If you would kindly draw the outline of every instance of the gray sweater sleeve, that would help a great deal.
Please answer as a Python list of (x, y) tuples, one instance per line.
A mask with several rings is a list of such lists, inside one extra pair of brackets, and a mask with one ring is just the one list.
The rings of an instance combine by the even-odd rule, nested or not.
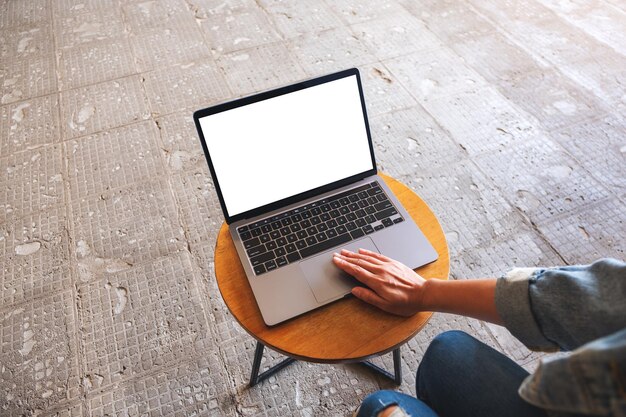
[(514, 269), (497, 281), (495, 297), (496, 307), (507, 329), (530, 349), (550, 351), (575, 349), (591, 341), (611, 334), (626, 327), (626, 263), (611, 259), (602, 259), (590, 265), (561, 267), (545, 269), (532, 268)]

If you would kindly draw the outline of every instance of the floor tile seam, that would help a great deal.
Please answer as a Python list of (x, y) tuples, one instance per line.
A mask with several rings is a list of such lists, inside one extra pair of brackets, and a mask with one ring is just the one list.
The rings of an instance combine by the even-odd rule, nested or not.
[[(601, 181), (589, 170), (583, 165), (560, 143), (550, 135), (546, 136), (557, 148), (557, 150), (562, 152), (567, 158), (573, 162), (582, 170), (595, 181), (608, 196), (600, 201), (603, 201), (611, 198), (611, 189)], [(491, 150), (493, 151), (484, 152), (471, 156), (470, 159), (486, 177), (491, 178), (481, 167), (479, 159), (500, 153), (500, 150)], [(589, 201), (575, 207), (575, 208), (554, 215), (550, 218), (552, 219), (570, 214), (580, 209), (586, 209), (587, 207), (595, 205), (596, 202)], [(504, 198), (512, 206), (517, 208), (514, 203), (514, 201), (509, 199), (506, 194), (503, 194)], [(541, 221), (535, 222), (529, 216), (529, 220), (534, 225), (540, 225), (546, 222)], [(528, 143), (523, 143), (519, 145), (522, 148), (532, 148)], [(502, 192), (504, 191), (492, 180), (493, 184)], [(509, 148), (508, 152), (514, 152), (513, 148)]]
[[(260, 45), (248, 47), (235, 52), (223, 54), (213, 61), (219, 69), (228, 89), (231, 93), (231, 98), (237, 98), (244, 97), (266, 91), (269, 89), (265, 88), (246, 93), (243, 95), (236, 95), (226, 75), (226, 71), (223, 65), (221, 65), (220, 60), (224, 60), (226, 56), (239, 54), (261, 48), (277, 46), (282, 46), (287, 53), (288, 58), (291, 58), (292, 62), (301, 70), (303, 74), (308, 74), (308, 72), (304, 70), (298, 58), (288, 46), (289, 39), (284, 39), (275, 41)], [(282, 87), (288, 84), (283, 84), (270, 89)], [(221, 102), (223, 102), (230, 99), (226, 99)], [(308, 75), (305, 79), (309, 78)]]
[[(504, 194), (501, 188), (498, 184), (493, 184), (507, 202), (522, 217), (535, 233), (557, 256), (561, 260), (563, 265), (568, 265), (566, 257), (549, 239), (540, 228), (556, 222), (581, 211), (587, 210), (611, 200), (611, 196), (607, 197), (596, 202), (590, 202), (572, 209), (553, 215), (547, 222), (537, 222), (519, 208), (514, 201)], [(474, 162), (478, 169), (486, 175), (478, 163)]]
[[(609, 48), (622, 57), (626, 57), (624, 53), (619, 51), (615, 46), (599, 38), (593, 33), (588, 31), (576, 21), (571, 19), (565, 14), (546, 3), (540, 0), (536, 0), (535, 3), (537, 3), (554, 13), (560, 19), (570, 26), (579, 30), (585, 33), (589, 37), (601, 44)], [(615, 10), (614, 11), (622, 13), (626, 18), (626, 13), (621, 10), (610, 3), (604, 3)]]
[[(71, 196), (70, 192), (69, 173), (69, 161), (65, 151), (65, 146), (61, 144), (61, 155), (63, 163), (63, 169), (65, 196), (64, 202), (65, 208), (65, 215), (67, 246), (67, 262), (72, 284), (72, 313), (76, 328), (72, 335), (68, 335), (68, 337), (73, 336), (73, 342), (76, 349), (77, 378), (80, 382), (85, 372), (83, 361), (85, 350), (78, 333), (81, 332), (79, 308), (79, 300), (77, 287), (78, 279), (78, 272), (76, 264), (71, 260), (74, 253), (73, 245), (74, 225), (72, 220), (73, 216), (73, 210), (70, 200)], [(63, 139), (65, 135), (65, 125), (62, 120), (61, 103), (61, 95), (59, 91), (57, 100), (58, 100), (59, 139)], [(55, 19), (51, 17), (52, 34), (52, 38), (55, 51), (57, 50), (58, 43), (56, 27), (57, 23)], [(86, 410), (86, 404), (79, 384), (79, 393), (78, 398), (82, 408), (83, 416), (87, 417)], [(58, 69), (58, 56), (55, 56), (55, 67), (57, 78), (57, 90), (60, 85), (60, 73)]]
[[(516, 34), (507, 32), (506, 27), (496, 22), (488, 16), (480, 11), (472, 4), (468, 3), (471, 10), (476, 14), (488, 22), (493, 26), (509, 41), (535, 59), (538, 63), (542, 63), (547, 66), (554, 69), (563, 76), (568, 79), (574, 84), (591, 94), (610, 108), (613, 104), (605, 98), (600, 96), (594, 91), (589, 89), (583, 85), (577, 80), (568, 75), (568, 71), (564, 71), (561, 65), (552, 59), (543, 57), (538, 54), (532, 49), (526, 47)], [(595, 39), (585, 32), (561, 19), (565, 24), (580, 32), (585, 36), (595, 40)]]
[[(66, 205), (67, 198), (63, 198), (63, 201), (56, 203), (52, 205), (48, 206), (44, 209), (39, 208), (38, 210), (22, 212), (14, 216), (10, 216), (0, 221), (0, 227), (7, 226), (11, 227), (18, 223), (27, 219), (27, 218), (36, 216), (44, 214), (47, 212), (54, 210)], [(67, 212), (63, 212), (63, 215), (67, 218), (69, 218)]]
[(510, 205), (513, 211), (517, 213), (517, 217), (525, 224), (542, 240), (544, 244), (548, 246), (561, 261), (566, 262), (564, 257), (560, 252), (547, 238), (530, 216), (520, 209), (515, 203), (496, 182), (491, 179), (478, 162), (471, 158), (470, 159), (470, 163), (472, 163), (477, 170), (481, 173), (494, 189), (498, 191), (499, 196)]
[[(57, 296), (61, 293), (68, 290), (68, 288), (61, 287), (52, 291), (48, 290), (44, 293), (23, 299), (23, 300), (15, 302), (3, 303), (0, 308), (0, 312), (3, 312), (4, 310), (13, 309), (13, 310), (18, 309), (26, 305), (31, 305), (46, 298), (53, 296)], [(60, 263), (51, 267), (52, 268), (61, 268), (68, 263)], [(68, 271), (72, 268), (68, 267)], [(71, 284), (74, 285), (73, 281)]]
[[(415, 96), (407, 86), (403, 83), (399, 77), (390, 70), (385, 61), (379, 61), (385, 70), (394, 77), (399, 86), (415, 101), (415, 105), (408, 108), (418, 107), (418, 108), (429, 116), (439, 130), (445, 133), (449, 140), (457, 146), (463, 154), (466, 159), (470, 157), (471, 155), (465, 147), (461, 145), (451, 132), (445, 127), (441, 123), (426, 107), (422, 101)], [(405, 109), (400, 109), (396, 111), (401, 111)]]
[[(44, 146), (55, 145), (69, 146), (68, 143), (72, 141), (82, 141), (94, 136), (102, 135), (102, 134), (114, 131), (148, 122), (154, 119), (151, 116), (146, 119), (141, 119), (133, 120), (129, 122), (111, 127), (102, 128), (102, 129), (78, 136), (72, 137), (65, 137), (61, 134), (61, 139), (59, 142), (50, 144), (43, 145), (37, 148), (40, 148)], [(28, 151), (33, 149), (27, 149), (23, 151)], [(60, 125), (65, 125), (62, 121)]]
[[(205, 350), (199, 350), (191, 356), (175, 356), (176, 360), (170, 361), (163, 365), (156, 365), (151, 369), (147, 371), (141, 371), (131, 374), (127, 377), (117, 381), (104, 384), (83, 394), (84, 400), (91, 410), (90, 401), (111, 392), (119, 389), (123, 389), (128, 385), (132, 386), (134, 383), (144, 381), (151, 377), (155, 377), (172, 371), (180, 368), (185, 365), (195, 365), (199, 359), (205, 358)], [(219, 395), (219, 391), (215, 394)]]
[[(135, 273), (142, 268), (156, 263), (161, 260), (172, 258), (182, 253), (185, 253), (191, 255), (186, 248), (181, 248), (162, 254), (132, 263), (132, 264), (129, 268), (121, 270), (117, 272), (101, 274), (102, 276), (84, 281), (77, 278), (75, 285), (76, 290), (79, 292), (92, 285), (111, 280), (113, 277), (120, 276), (126, 273)], [(69, 261), (77, 265), (80, 263), (77, 257)], [(193, 279), (194, 285), (197, 285), (197, 281)]]
[[(606, 184), (604, 180), (597, 176), (597, 173), (593, 170), (589, 169), (586, 164), (583, 164), (576, 155), (575, 155), (566, 148), (563, 142), (562, 142), (552, 135), (548, 136), (554, 144), (565, 154), (573, 161), (577, 164), (579, 168), (583, 170), (586, 174), (597, 182), (604, 190), (608, 195), (612, 195), (612, 190), (617, 187), (610, 184)], [(568, 126), (554, 131), (556, 136), (556, 133), (564, 130), (569, 128), (573, 126), (577, 126), (590, 121), (590, 120), (584, 120), (579, 123)], [(597, 120), (605, 116), (599, 116), (591, 120), (596, 120)], [(624, 189), (624, 196), (626, 196), (626, 189)], [(618, 196), (621, 199), (622, 198)]]
[[(395, 55), (383, 58), (378, 56), (376, 51), (374, 50), (364, 42), (362, 41), (357, 32), (356, 33), (352, 25), (346, 26), (357, 40), (365, 47), (368, 52), (380, 62), (395, 60), (412, 55), (418, 54), (422, 54), (441, 49), (441, 45), (437, 45), (432, 47), (417, 49), (413, 49), (409, 52), (405, 52)], [(435, 34), (428, 29), (427, 29), (432, 36), (437, 38), (445, 47), (445, 43), (441, 42), (441, 39)], [(415, 16), (411, 14), (411, 16)]]
[[(203, 314), (207, 327), (213, 337), (213, 332), (209, 317), (210, 307), (206, 302), (206, 298), (201, 296), (204, 292), (208, 293), (208, 289), (202, 278), (200, 267), (192, 250), (190, 232), (190, 228), (185, 219), (184, 213), (177, 194), (174, 190), (172, 183), (173, 175), (168, 165), (162, 151), (160, 158), (163, 171), (167, 173), (166, 180), (170, 198), (176, 207), (178, 224), (182, 230), (185, 241), (185, 246), (183, 250), (187, 251), (191, 260), (191, 264), (193, 271), (192, 276), (195, 284), (200, 294), (200, 300), (203, 307)], [(158, 138), (160, 149), (165, 149), (162, 133), (162, 128), (158, 122), (153, 119), (153, 123), (155, 124), (158, 131)]]
[[(528, 79), (537, 74), (543, 74), (551, 70), (558, 78), (571, 84), (575, 92), (582, 95), (584, 99), (583, 102), (587, 104), (591, 103), (587, 99), (591, 98), (592, 102), (597, 100), (597, 103), (593, 103), (601, 108), (604, 114), (608, 112), (608, 104), (602, 99), (591, 93), (579, 84), (572, 81), (572, 79), (566, 76), (553, 65), (549, 68), (543, 69), (540, 68), (524, 73), (524, 76), (509, 80), (514, 81), (521, 79)], [(503, 97), (519, 106), (520, 106), (513, 98), (509, 97), (505, 83), (499, 82), (504, 80), (499, 75), (515, 74), (513, 70), (497, 73), (498, 76), (493, 80), (489, 80), (486, 75), (481, 72), (480, 69), (475, 68), (466, 63), (467, 66), (471, 68), (498, 90)], [(562, 123), (554, 127), (543, 126), (546, 131), (559, 130), (582, 122), (579, 120)], [(590, 120), (595, 118), (595, 115), (586, 115), (583, 120)], [(534, 60), (534, 57), (523, 49), (518, 49), (525, 53), (530, 58)], [(458, 55), (464, 60), (463, 55)], [(515, 44), (511, 46), (520, 47)], [(488, 72), (493, 70), (488, 68)], [(538, 121), (543, 124), (539, 118)]]
[(0, 26), (0, 32), (20, 31), (21, 29), (26, 30), (31, 29), (41, 23), (46, 24), (47, 22), (45, 18), (41, 18), (43, 19), (32, 22), (23, 22), (8, 26)]
[[(196, 17), (196, 21), (201, 32), (202, 32), (203, 40), (208, 48), (214, 61), (215, 61), (219, 58), (225, 54), (233, 53), (248, 49), (255, 48), (253, 47), (246, 47), (238, 49), (230, 50), (226, 52), (216, 55), (211, 48), (212, 46), (208, 34), (208, 30), (204, 29), (203, 23), (209, 19), (203, 19), (202, 18), (200, 22)], [(274, 34), (276, 34), (279, 39), (278, 41), (275, 40), (257, 45), (255, 46), (261, 46), (276, 42), (282, 41), (287, 41), (279, 31), (275, 29), (275, 25), (273, 25), (274, 22), (270, 20), (270, 15), (259, 4), (259, 9), (262, 14), (266, 22), (271, 29)], [(248, 13), (247, 9), (242, 11), (238, 11), (228, 16), (237, 16)], [(189, 4), (189, 0), (184, 0), (185, 2)]]
[[(133, 62), (132, 72), (126, 72), (121, 75), (116, 75), (112, 77), (106, 77), (97, 81), (93, 82), (91, 81), (83, 83), (76, 84), (74, 83), (70, 83), (63, 79), (63, 77), (60, 71), (58, 73), (58, 93), (64, 92), (68, 92), (94, 86), (103, 83), (114, 81), (128, 77), (140, 74), (141, 72), (137, 70), (134, 58), (131, 54)], [(62, 52), (60, 52), (57, 58), (57, 62), (62, 61)], [(120, 57), (120, 55), (115, 55), (115, 57)]]

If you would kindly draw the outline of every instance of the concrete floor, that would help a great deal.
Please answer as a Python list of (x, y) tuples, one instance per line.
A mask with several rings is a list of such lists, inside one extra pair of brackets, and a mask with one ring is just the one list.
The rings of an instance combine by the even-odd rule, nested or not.
[[(347, 415), (368, 392), (392, 386), (359, 367), (298, 363), (251, 390), (246, 387), (255, 343), (233, 320), (220, 299), (213, 273), (213, 247), (222, 216), (190, 116), (193, 110), (224, 100), (352, 66), (361, 68), (380, 169), (406, 182), (432, 206), (442, 222), (450, 246), (454, 279), (500, 275), (510, 267), (589, 262), (602, 255), (623, 258), (626, 238), (626, 3), (622, 0), (418, 0), (298, 2), (294, 0), (167, 0), (161, 1), (1, 0), (0, 13), (0, 415), (158, 415), (295, 416)], [(412, 393), (414, 373), (428, 341), (445, 329), (464, 329), (533, 370), (540, 355), (528, 351), (500, 327), (439, 313), (403, 350), (404, 392)], [(281, 358), (268, 354), (264, 368)], [(378, 361), (391, 367), (391, 356)]]

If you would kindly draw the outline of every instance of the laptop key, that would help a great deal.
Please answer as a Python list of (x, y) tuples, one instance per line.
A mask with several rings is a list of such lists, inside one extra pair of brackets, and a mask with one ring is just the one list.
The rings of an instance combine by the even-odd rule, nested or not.
[(265, 233), (269, 233), (271, 230), (271, 226), (269, 225), (263, 225), (261, 228), (262, 232)]
[(262, 244), (260, 245), (247, 250), (247, 253), (250, 258), (254, 257), (261, 254), (262, 253), (266, 252), (266, 250), (265, 245)]
[(257, 256), (250, 258), (250, 261), (253, 267), (254, 266), (261, 265), (270, 260), (274, 259), (274, 255), (272, 251), (270, 251), (261, 254)]
[(286, 258), (281, 256), (282, 257), (277, 258), (276, 261), (278, 267), (281, 267), (287, 264), (287, 262)]
[[(337, 236), (338, 236), (339, 233), (334, 229), (331, 229), (327, 231), (326, 234), (328, 238), (333, 238)], [(341, 226), (339, 227), (344, 227), (342, 226)]]
[(386, 218), (382, 220), (382, 224), (386, 227), (392, 226), (393, 225), (393, 221), (391, 219), (387, 218)]
[(301, 254), (303, 258), (316, 254), (342, 244), (348, 242), (352, 239), (349, 233), (345, 233), (334, 238), (326, 240), (322, 242), (308, 247), (300, 250), (300, 254)]
[(273, 230), (279, 230), (282, 226), (280, 222), (281, 221), (277, 221), (273, 223), (272, 222), (271, 226)]
[(321, 223), (322, 221), (319, 216), (315, 216), (310, 219), (312, 224), (312, 225), (316, 225)]
[(355, 222), (350, 222), (345, 225), (348, 231), (351, 231), (357, 228), (357, 224), (356, 226)]
[(268, 250), (273, 250), (277, 248), (277, 246), (276, 242), (272, 241), (271, 241), (266, 244), (267, 251)]
[(317, 242), (316, 238), (314, 236), (310, 236), (305, 239), (307, 245), (315, 245)]
[(260, 245), (261, 242), (260, 242), (259, 238), (253, 238), (244, 242), (244, 247), (247, 249), (253, 248), (254, 247)]
[(245, 241), (251, 238), (252, 236), (250, 232), (240, 232), (240, 238), (244, 241)]
[(289, 243), (293, 243), (298, 240), (297, 236), (295, 234), (291, 234), (287, 236), (287, 240)]
[(298, 249), (302, 249), (306, 247), (307, 245), (306, 241), (304, 240), (300, 240), (296, 242), (296, 246)]
[(308, 233), (304, 230), (299, 230), (296, 235), (298, 239), (305, 239), (308, 235)]
[(327, 238), (326, 234), (323, 231), (315, 236), (318, 241), (318, 242), (325, 241)]
[(251, 231), (253, 237), (257, 237), (261, 235), (262, 233), (261, 229), (259, 228), (255, 228), (257, 229), (253, 229), (252, 232)]
[(264, 234), (260, 236), (260, 239), (261, 243), (265, 243), (269, 242), (271, 238), (270, 237), (268, 234)]
[(277, 257), (282, 256), (284, 256), (286, 254), (286, 250), (282, 247), (278, 247), (280, 248), (275, 249), (274, 253), (275, 253)]
[(382, 219), (390, 217), (396, 214), (397, 214), (397, 212), (394, 207), (391, 207), (376, 213), (375, 216), (377, 220), (382, 220)]
[(405, 220), (401, 217), (399, 217), (395, 219), (394, 218), (393, 223), (399, 223)]
[(270, 234), (271, 238), (274, 239), (274, 240), (279, 238), (280, 236), (280, 232), (276, 230), (273, 230)]
[(374, 229), (376, 231), (382, 230), (385, 226), (383, 224), (379, 224), (375, 226)]
[[(346, 226), (340, 225), (342, 226), (338, 226), (336, 230), (338, 234), (342, 234), (347, 232), (347, 224)], [(347, 223), (349, 224), (353, 224), (354, 226), (354, 223)]]
[(361, 237), (365, 234), (362, 229), (358, 228), (350, 232), (350, 234), (352, 237), (352, 239), (356, 239)]
[(292, 263), (301, 259), (300, 254), (297, 252), (292, 252), (294, 253), (289, 253), (286, 258), (289, 263)]
[(262, 273), (266, 272), (266, 270), (264, 265), (258, 265), (254, 267), (254, 271), (256, 275), (264, 274)]
[(274, 260), (267, 261), (264, 265), (267, 271), (269, 271), (273, 270), (277, 268), (277, 266)]
[(297, 249), (295, 244), (293, 243), (289, 243), (285, 248), (288, 253), (291, 253), (296, 251)]
[(307, 229), (308, 236), (312, 236), (318, 233), (317, 228), (315, 227), (311, 227)]
[(369, 225), (367, 225), (362, 228), (362, 229), (366, 234), (370, 234), (374, 232), (374, 229)]
[(381, 211), (394, 206), (392, 204), (390, 201), (386, 200), (384, 201), (374, 205), (377, 211)]

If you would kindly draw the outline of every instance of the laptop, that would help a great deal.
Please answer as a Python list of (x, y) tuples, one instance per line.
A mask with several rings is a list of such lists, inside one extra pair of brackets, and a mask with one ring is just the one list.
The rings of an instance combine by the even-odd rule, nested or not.
[(194, 119), (225, 219), (242, 265), (265, 323), (272, 326), (345, 297), (358, 282), (332, 264), (333, 253), (344, 248), (354, 251), (363, 248), (381, 253), (414, 268), (437, 260), (438, 254), (378, 174), (359, 72), (354, 68), (198, 110), (194, 114)]

